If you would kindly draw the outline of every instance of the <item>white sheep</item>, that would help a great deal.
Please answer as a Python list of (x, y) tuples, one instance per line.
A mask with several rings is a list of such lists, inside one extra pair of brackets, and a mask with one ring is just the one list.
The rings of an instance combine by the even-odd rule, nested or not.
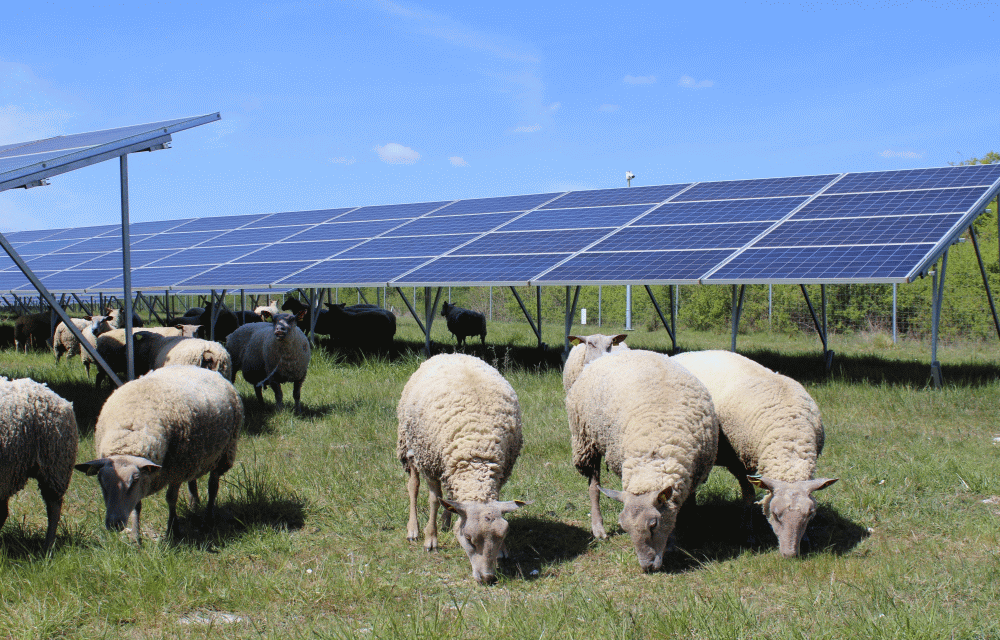
[(277, 315), (280, 311), (277, 300), (269, 300), (269, 304), (266, 306), (259, 306), (254, 308), (253, 312), (263, 317), (262, 312), (265, 311), (269, 312), (272, 316)]
[(575, 345), (570, 351), (565, 362), (563, 372), (563, 381), (564, 391), (568, 392), (586, 365), (598, 358), (614, 351), (627, 350), (628, 346), (623, 341), (628, 337), (624, 334), (612, 335), (592, 334), (588, 336), (577, 336), (571, 335), (567, 336), (568, 340)]
[[(645, 572), (659, 569), (680, 508), (689, 498), (693, 501), (696, 489), (709, 475), (717, 453), (719, 426), (708, 391), (694, 376), (661, 354), (639, 350), (627, 350), (601, 357), (586, 366), (566, 397), (574, 464), (589, 481), (592, 533), (597, 538), (606, 538), (599, 502), (600, 492), (625, 504), (618, 521), (630, 535), (641, 567)], [(622, 491), (613, 491), (600, 487), (600, 460), (606, 458), (607, 467), (622, 479)]]
[(166, 499), (169, 511), (167, 533), (175, 533), (178, 490), (185, 483), (192, 484), (201, 476), (209, 472), (207, 514), (213, 520), (220, 476), (233, 467), (244, 414), (242, 402), (232, 383), (214, 372), (194, 366), (174, 366), (157, 370), (124, 385), (111, 394), (99, 414), (94, 437), (97, 459), (76, 465), (76, 469), (90, 475), (97, 475), (104, 494), (106, 509), (105, 526), (110, 530), (122, 530), (130, 515), (134, 513), (134, 531), (137, 542), (141, 542), (141, 500), (167, 486)]
[(0, 376), (0, 529), (8, 518), (8, 500), (26, 485), (28, 478), (35, 477), (46, 506), (48, 523), (44, 548), (49, 551), (54, 543), (64, 496), (70, 482), (78, 445), (78, 431), (72, 404), (49, 389), (46, 385), (26, 378), (13, 380)]
[[(439, 501), (446, 508), (442, 525), (449, 527), (449, 511), (459, 515), (456, 537), (470, 559), (474, 579), (484, 584), (495, 581), (496, 558), (505, 556), (504, 541), (509, 525), (502, 516), (528, 503), (520, 501), (498, 501), (500, 490), (508, 478), (522, 446), (521, 412), (517, 396), (510, 384), (492, 367), (478, 358), (462, 354), (441, 354), (426, 360), (409, 379), (403, 390), (398, 406), (398, 457), (408, 472), (409, 512), (407, 540), (415, 541), (420, 536), (416, 505), (421, 473), (425, 477), (429, 490), (429, 516), (424, 532), (424, 546), (428, 551), (437, 548), (437, 514)], [(445, 500), (442, 486), (450, 498)]]
[[(149, 336), (137, 347), (136, 362), (142, 361), (144, 370), (158, 369), (167, 366), (192, 365), (218, 372), (232, 382), (233, 375), (231, 357), (226, 348), (217, 342), (186, 336), (168, 336), (152, 333), (145, 329), (141, 331)], [(141, 367), (137, 365), (137, 373)]]
[(711, 393), (720, 421), (721, 432), (717, 464), (725, 467), (739, 480), (745, 504), (749, 507), (755, 497), (754, 484), (768, 490), (761, 504), (779, 543), (779, 551), (784, 558), (797, 556), (808, 524), (815, 514), (817, 505), (812, 493), (832, 485), (837, 479), (813, 478), (818, 457), (824, 445), (824, 431), (818, 406), (801, 384), (786, 376), (776, 373), (748, 358), (728, 351), (704, 351), (679, 354), (671, 358), (685, 367), (703, 382)]
[(275, 395), (276, 408), (280, 410), (283, 406), (283, 395), (279, 384), (292, 381), (296, 414), (301, 412), (301, 387), (307, 374), (311, 351), (308, 339), (296, 324), (306, 315), (304, 310), (297, 314), (281, 313), (273, 315), (265, 310), (264, 317), (274, 321), (244, 324), (228, 336), (226, 345), (231, 357), (233, 379), (238, 371), (243, 371), (244, 379), (254, 385), (258, 402), (263, 403), (262, 387), (270, 385)]
[[(67, 359), (80, 354), (81, 350), (80, 342), (77, 338), (64, 322), (59, 322), (54, 333), (52, 348), (57, 365), (65, 352)], [(72, 322), (81, 333), (87, 330), (92, 324), (92, 316), (86, 316), (83, 318), (69, 318)]]

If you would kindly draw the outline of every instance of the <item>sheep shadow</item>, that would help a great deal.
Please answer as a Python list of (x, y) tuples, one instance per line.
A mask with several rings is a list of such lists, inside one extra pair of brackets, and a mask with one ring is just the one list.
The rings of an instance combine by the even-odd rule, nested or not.
[[(697, 569), (705, 562), (722, 562), (734, 559), (745, 553), (771, 553), (777, 551), (778, 543), (771, 527), (759, 506), (753, 505), (749, 512), (749, 532), (744, 521), (744, 504), (741, 499), (732, 500), (716, 496), (711, 496), (692, 510), (682, 513), (675, 529), (676, 551), (665, 555), (662, 571), (673, 573), (683, 573)], [(822, 504), (807, 530), (807, 539), (803, 541), (801, 552), (802, 557), (828, 551), (840, 556), (849, 553), (869, 534), (866, 528), (841, 515), (831, 507)]]
[[(0, 557), (15, 561), (32, 561), (44, 559), (47, 554), (45, 547), (45, 528), (27, 529), (19, 521), (4, 527), (3, 532), (0, 536)], [(80, 549), (94, 547), (94, 539), (82, 535), (76, 529), (68, 529), (61, 520), (57, 533), (54, 545), (51, 553), (55, 555), (63, 552), (66, 548)]]
[(539, 574), (531, 575), (536, 570), (540, 570), (545, 564), (569, 562), (586, 552), (591, 543), (592, 537), (590, 532), (581, 527), (567, 524), (554, 518), (534, 516), (510, 518), (510, 528), (506, 541), (508, 552), (508, 558), (502, 561), (499, 568), (501, 573), (510, 577), (519, 577), (523, 579), (533, 579)]

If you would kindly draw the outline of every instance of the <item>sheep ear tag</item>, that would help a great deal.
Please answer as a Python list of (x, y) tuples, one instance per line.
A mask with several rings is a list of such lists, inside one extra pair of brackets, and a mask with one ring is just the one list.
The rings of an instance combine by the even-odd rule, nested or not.
[(567, 336), (568, 341), (572, 343), (573, 345), (577, 345), (585, 341), (584, 340), (584, 339), (580, 337), (572, 335), (568, 335), (570, 336)]
[(109, 458), (100, 458), (102, 459), (97, 459), (84, 463), (74, 465), (75, 469), (84, 473), (89, 476), (96, 475), (100, 470), (102, 468), (111, 462)]

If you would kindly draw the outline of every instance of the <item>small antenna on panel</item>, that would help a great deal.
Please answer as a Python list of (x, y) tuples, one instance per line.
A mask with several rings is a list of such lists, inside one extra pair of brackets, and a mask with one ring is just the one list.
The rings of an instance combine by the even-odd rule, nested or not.
[(631, 180), (635, 178), (635, 175), (630, 171), (626, 171), (626, 178), (628, 185), (629, 186), (630, 186)]

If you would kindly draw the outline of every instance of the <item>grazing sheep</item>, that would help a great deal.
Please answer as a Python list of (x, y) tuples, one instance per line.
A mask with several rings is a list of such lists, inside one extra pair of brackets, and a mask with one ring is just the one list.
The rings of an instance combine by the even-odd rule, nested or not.
[[(301, 319), (298, 322), (304, 332), (310, 331), (311, 325), (311, 312), (309, 306), (296, 299), (290, 297), (283, 304), (281, 308), (283, 311), (287, 311), (297, 316), (302, 313)], [(334, 331), (330, 322), (328, 309), (320, 309), (316, 320), (315, 327), (312, 327), (313, 332), (317, 334), (328, 335), (334, 335)], [(271, 314), (272, 317), (277, 314)]]
[[(273, 322), (252, 323), (241, 326), (229, 336), (226, 347), (231, 357), (233, 380), (238, 371), (243, 371), (244, 379), (254, 385), (258, 402), (263, 403), (262, 387), (270, 385), (275, 395), (275, 402), (278, 410), (283, 408), (283, 396), (280, 385), (285, 382), (292, 382), (296, 414), (301, 412), (301, 386), (307, 374), (311, 351), (308, 339), (297, 325), (304, 315), (304, 311), (297, 314), (281, 313), (273, 316)], [(270, 312), (265, 312), (265, 318), (272, 319)]]
[[(127, 364), (127, 358), (125, 342), (125, 329), (113, 329), (98, 336), (96, 340), (96, 350), (114, 372), (121, 377), (126, 374)], [(151, 339), (155, 334), (145, 330), (133, 329), (133, 338), (134, 373), (136, 377), (144, 375), (150, 370), (149, 349), (145, 347), (143, 343)], [(103, 369), (98, 369), (95, 379), (95, 388), (99, 390), (104, 380), (110, 378)]]
[[(75, 355), (79, 355), (81, 350), (80, 342), (77, 338), (64, 322), (59, 322), (54, 333), (52, 348), (57, 365), (63, 354), (66, 354), (67, 359)], [(93, 316), (86, 316), (83, 318), (69, 318), (72, 322), (82, 334), (92, 323)]]
[(362, 348), (386, 350), (391, 349), (396, 329), (396, 317), (391, 311), (370, 305), (354, 305), (347, 308), (344, 303), (336, 304), (326, 304), (329, 310), (328, 319), (329, 335), (335, 336), (343, 343)]
[[(509, 526), (502, 516), (528, 503), (517, 501), (498, 502), (500, 490), (508, 478), (522, 446), (521, 412), (517, 396), (510, 384), (493, 368), (478, 358), (461, 354), (436, 355), (424, 362), (405, 384), (398, 406), (398, 457), (409, 475), (408, 487), (410, 503), (407, 539), (415, 542), (419, 535), (416, 507), (420, 473), (428, 482), (430, 514), (424, 531), (425, 549), (437, 548), (437, 511), (439, 502), (460, 517), (455, 535), (471, 561), (474, 579), (484, 584), (495, 581), (496, 557), (504, 555), (504, 539)], [(443, 499), (442, 485), (451, 499)], [(449, 524), (446, 512), (444, 526)]]
[(624, 342), (627, 336), (623, 334), (613, 336), (600, 334), (593, 334), (588, 336), (567, 336), (569, 341), (575, 345), (570, 351), (565, 363), (563, 371), (563, 383), (564, 389), (567, 393), (586, 365), (598, 358), (611, 352), (629, 349)]
[[(597, 539), (606, 537), (599, 502), (600, 492), (625, 504), (618, 521), (630, 535), (641, 567), (645, 571), (658, 570), (680, 507), (689, 499), (693, 500), (697, 486), (707, 479), (716, 457), (718, 442), (718, 423), (708, 391), (693, 375), (661, 354), (639, 350), (627, 350), (601, 357), (586, 366), (566, 397), (574, 464), (589, 481), (592, 533)], [(600, 460), (605, 456), (607, 467), (622, 479), (622, 490), (618, 492), (600, 488)]]
[(230, 354), (223, 345), (216, 342), (185, 336), (167, 336), (143, 331), (148, 337), (137, 346), (136, 361), (141, 362), (151, 370), (168, 366), (191, 365), (221, 373), (227, 380), (232, 381), (232, 366)]
[(64, 495), (69, 486), (78, 446), (78, 431), (72, 404), (49, 389), (46, 385), (26, 378), (13, 380), (0, 376), (0, 529), (8, 518), (8, 500), (26, 485), (28, 478), (35, 478), (46, 506), (48, 524), (45, 541), (46, 552), (53, 547)]
[(480, 336), (483, 345), (485, 345), (486, 329), (486, 319), (483, 313), (459, 307), (445, 301), (442, 306), (441, 315), (447, 319), (448, 330), (457, 338), (457, 347), (461, 348), (465, 342), (468, 336)]
[(818, 507), (812, 493), (832, 485), (837, 479), (813, 478), (817, 461), (824, 444), (824, 431), (818, 406), (801, 384), (738, 354), (726, 351), (704, 351), (679, 354), (672, 359), (692, 372), (710, 391), (720, 422), (721, 434), (716, 464), (727, 468), (739, 482), (747, 510), (755, 498), (754, 484), (769, 491), (761, 503), (779, 543), (779, 551), (784, 558), (797, 556), (808, 525)]
[(207, 514), (213, 520), (220, 476), (234, 465), (238, 437), (244, 413), (240, 397), (231, 383), (213, 372), (193, 366), (177, 366), (160, 369), (122, 386), (109, 397), (99, 415), (95, 432), (96, 459), (76, 465), (76, 469), (89, 475), (98, 475), (106, 506), (106, 527), (110, 530), (122, 530), (133, 511), (136, 542), (141, 542), (141, 500), (167, 486), (166, 499), (169, 511), (167, 533), (176, 533), (176, 504), (181, 484), (194, 484), (200, 476), (209, 473)]
[(27, 353), (29, 348), (45, 348), (51, 336), (50, 312), (18, 316), (15, 321), (14, 328), (15, 350)]
[[(184, 316), (169, 318), (163, 323), (167, 326), (174, 326), (178, 324), (198, 325), (203, 328), (196, 336), (207, 339), (211, 336), (213, 304), (209, 302), (204, 309), (196, 307), (189, 310)], [(215, 341), (224, 342), (227, 338), (240, 324), (237, 315), (224, 308), (218, 315), (215, 325), (214, 336)], [(200, 313), (194, 313), (200, 309)]]

